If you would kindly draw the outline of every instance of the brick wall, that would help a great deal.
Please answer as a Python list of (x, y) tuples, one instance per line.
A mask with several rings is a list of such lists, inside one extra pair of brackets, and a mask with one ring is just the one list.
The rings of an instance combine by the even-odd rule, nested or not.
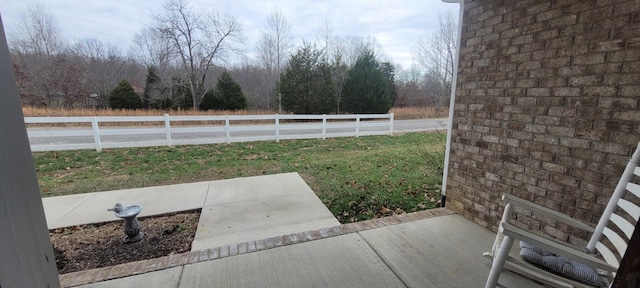
[[(504, 207), (500, 198), (503, 193), (513, 194), (588, 222), (597, 221), (628, 159), (640, 138), (640, 1), (603, 1), (599, 0), (551, 1), (475, 0), (465, 3), (449, 172), (447, 206), (468, 218), (495, 231)], [(522, 213), (518, 216), (521, 222), (545, 233), (576, 244), (582, 244), (587, 235), (569, 231), (566, 227)]]

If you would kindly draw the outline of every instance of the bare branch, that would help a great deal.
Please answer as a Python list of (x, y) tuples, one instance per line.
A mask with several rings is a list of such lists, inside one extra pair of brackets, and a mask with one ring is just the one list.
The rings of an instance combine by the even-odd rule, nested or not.
[(242, 42), (240, 22), (233, 16), (225, 14), (224, 15), (214, 12), (196, 11), (184, 0), (169, 0), (164, 6), (163, 14), (156, 14), (152, 16), (154, 22), (152, 29), (157, 32), (161, 39), (170, 45), (169, 54), (171, 59), (176, 59), (180, 64), (180, 69), (188, 82), (193, 101), (193, 109), (197, 110), (202, 97), (206, 91), (204, 84), (208, 74), (213, 67), (216, 60), (224, 61), (227, 53), (235, 52), (234, 43)]
[(267, 19), (267, 25), (265, 30), (261, 31), (261, 38), (256, 47), (258, 57), (266, 68), (275, 73), (280, 73), (288, 58), (290, 51), (293, 47), (292, 42), (291, 27), (280, 10), (274, 9)]
[(443, 99), (449, 97), (451, 89), (454, 67), (454, 56), (457, 50), (456, 41), (457, 24), (454, 19), (452, 13), (449, 12), (439, 17), (439, 23), (438, 27), (430, 36), (419, 39), (414, 52), (414, 58), (422, 67), (426, 72), (428, 76), (439, 80), (444, 89), (440, 90), (439, 95), (437, 100), (438, 108)]
[(20, 14), (21, 21), (15, 32), (17, 37), (12, 43), (12, 48), (23, 53), (30, 53), (43, 54), (49, 56), (64, 51), (64, 42), (59, 29), (57, 20), (53, 14), (42, 4), (36, 4), (30, 6)]

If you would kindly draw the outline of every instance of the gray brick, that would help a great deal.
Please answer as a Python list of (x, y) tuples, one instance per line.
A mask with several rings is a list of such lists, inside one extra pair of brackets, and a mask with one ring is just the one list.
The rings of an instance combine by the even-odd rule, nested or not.
[(572, 64), (575, 65), (582, 65), (597, 64), (604, 63), (605, 59), (605, 53), (591, 53), (593, 54), (581, 55), (580, 55), (572, 57)]
[[(635, 27), (632, 1), (613, 2), (605, 1), (519, 1), (506, 5), (496, 0), (469, 1), (478, 14), (472, 17), (466, 10), (464, 42), (475, 44), (472, 49), (462, 49), (459, 91), (456, 107), (454, 139), (451, 161), (449, 196), (451, 209), (483, 226), (496, 229), (503, 204), (499, 205), (500, 190), (529, 199), (552, 209), (567, 212), (573, 217), (593, 222), (607, 202), (602, 190), (611, 190), (637, 138), (629, 136), (640, 135), (639, 86), (637, 76), (640, 71), (640, 30)], [(584, 242), (586, 236), (554, 222), (518, 216), (519, 225), (536, 227), (544, 233), (576, 243)], [(493, 34), (500, 39), (484, 38)], [(485, 25), (488, 20), (494, 25)]]
[(580, 96), (581, 94), (581, 88), (575, 87), (558, 87), (552, 89), (551, 95), (556, 96), (564, 96), (569, 97)]
[(548, 88), (528, 88), (526, 94), (528, 96), (548, 96), (551, 94), (551, 90)]

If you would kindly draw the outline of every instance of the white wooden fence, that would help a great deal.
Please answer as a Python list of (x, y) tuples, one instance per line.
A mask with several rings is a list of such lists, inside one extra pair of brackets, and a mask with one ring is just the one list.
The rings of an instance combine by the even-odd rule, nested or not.
[[(167, 114), (163, 116), (103, 117), (24, 117), (32, 151), (45, 151), (91, 149), (100, 151), (104, 148), (112, 148), (223, 143), (258, 141), (278, 141), (284, 139), (303, 139), (339, 137), (355, 137), (373, 135), (393, 135), (394, 114), (335, 115), (254, 115), (232, 116), (171, 116)], [(37, 128), (38, 124), (49, 124), (52, 123), (73, 123), (79, 127), (69, 127)], [(105, 125), (105, 123), (121, 123), (118, 125)], [(266, 124), (255, 124), (257, 120)], [(175, 122), (187, 122), (180, 125)]]

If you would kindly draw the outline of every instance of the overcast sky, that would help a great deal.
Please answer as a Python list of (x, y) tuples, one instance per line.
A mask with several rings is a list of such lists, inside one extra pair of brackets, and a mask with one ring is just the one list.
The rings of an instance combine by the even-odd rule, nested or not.
[[(411, 54), (418, 38), (430, 34), (438, 22), (438, 16), (450, 11), (457, 19), (459, 5), (444, 3), (440, 0), (282, 0), (278, 1), (234, 0), (218, 1), (208, 0), (190, 0), (189, 4), (197, 9), (227, 12), (237, 17), (241, 22), (245, 41), (243, 49), (247, 55), (252, 55), (255, 44), (266, 24), (266, 19), (274, 9), (279, 9), (291, 26), (296, 47), (304, 40), (317, 41), (326, 21), (331, 24), (334, 36), (352, 36), (375, 37), (391, 61), (407, 68), (412, 64)], [(150, 22), (151, 12), (160, 12), (165, 0), (113, 0), (109, 1), (97, 0), (51, 0), (43, 1), (21, 0), (0, 0), (0, 12), (6, 29), (10, 33), (19, 23), (19, 14), (32, 3), (42, 3), (57, 18), (61, 32), (67, 40), (72, 41), (87, 38), (93, 38), (116, 45), (125, 53), (129, 50), (133, 35)]]

